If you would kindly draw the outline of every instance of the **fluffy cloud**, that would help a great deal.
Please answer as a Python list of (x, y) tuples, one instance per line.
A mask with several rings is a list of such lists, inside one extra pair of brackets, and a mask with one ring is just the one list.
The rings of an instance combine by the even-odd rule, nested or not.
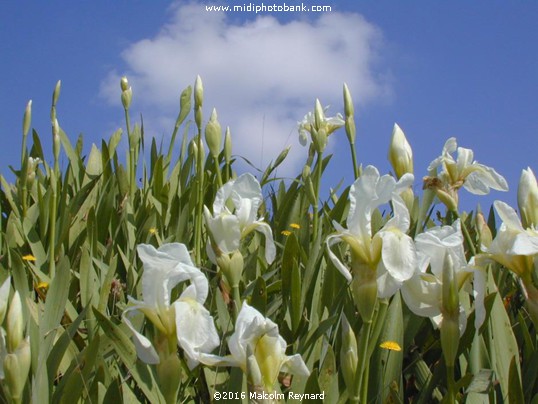
[(324, 105), (331, 104), (330, 115), (342, 111), (342, 83), (347, 82), (356, 101), (361, 104), (390, 95), (390, 86), (377, 64), (382, 45), (381, 31), (358, 14), (333, 12), (317, 14), (313, 19), (281, 21), (271, 15), (259, 15), (254, 19), (241, 19), (243, 15), (204, 11), (206, 6), (196, 3), (182, 5), (178, 3), (170, 9), (171, 19), (155, 37), (139, 41), (126, 48), (122, 55), (127, 67), (125, 72), (111, 72), (102, 85), (102, 95), (117, 103), (119, 76), (126, 73), (132, 86), (137, 107), (143, 112), (146, 126), (155, 134), (170, 133), (177, 113), (179, 96), (182, 89), (193, 82), (197, 74), (202, 77), (205, 89), (204, 106), (204, 120), (208, 119), (212, 108), (216, 107), (222, 127), (231, 126), (235, 154), (243, 155), (262, 168), (288, 145), (293, 145), (287, 168), (298, 169), (307, 152), (297, 142), (296, 124), (314, 105), (315, 99), (319, 97)]

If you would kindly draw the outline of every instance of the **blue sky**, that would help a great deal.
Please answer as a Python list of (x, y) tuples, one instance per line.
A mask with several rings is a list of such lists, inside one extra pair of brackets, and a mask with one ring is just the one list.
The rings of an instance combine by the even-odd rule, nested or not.
[[(393, 125), (397, 121), (414, 149), (416, 183), (419, 190), (429, 162), (439, 155), (446, 138), (456, 136), (459, 145), (473, 149), (478, 162), (492, 166), (506, 178), (511, 188), (509, 194), (494, 191), (490, 196), (463, 198), (467, 208), (478, 202), (487, 207), (497, 198), (516, 206), (515, 194), (521, 170), (529, 166), (537, 172), (538, 128), (538, 44), (535, 39), (538, 2), (476, 1), (308, 1), (304, 4), (331, 5), (332, 12), (315, 14), (263, 13), (205, 13), (205, 4), (246, 4), (236, 0), (218, 3), (126, 1), (96, 1), (0, 2), (0, 53), (2, 57), (0, 91), (0, 173), (8, 175), (8, 165), (19, 165), (22, 115), (28, 99), (33, 99), (33, 127), (39, 132), (47, 154), (51, 157), (49, 116), (52, 91), (57, 80), (62, 79), (62, 91), (58, 107), (59, 124), (74, 141), (83, 132), (86, 151), (123, 125), (118, 78), (126, 73), (133, 87), (132, 118), (143, 114), (147, 135), (170, 136), (181, 90), (201, 74), (206, 89), (205, 118), (216, 106), (222, 126), (231, 126), (236, 151), (263, 167), (287, 145), (292, 145), (289, 162), (283, 173), (299, 173), (307, 152), (297, 142), (296, 124), (313, 106), (316, 97), (330, 106), (329, 115), (342, 111), (342, 82), (349, 83), (356, 105), (357, 147), (360, 163), (376, 165), (383, 174), (390, 170), (386, 155)], [(352, 169), (344, 131), (331, 136), (329, 151), (334, 154), (325, 183), (334, 185), (342, 178), (350, 185)]]

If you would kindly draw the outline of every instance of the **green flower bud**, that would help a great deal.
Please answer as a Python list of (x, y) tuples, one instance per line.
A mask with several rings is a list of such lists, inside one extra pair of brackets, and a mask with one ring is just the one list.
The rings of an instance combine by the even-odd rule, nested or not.
[(128, 80), (126, 76), (122, 76), (120, 80), (120, 87), (122, 91), (123, 92), (124, 92), (131, 88), (129, 85)]
[(31, 362), (31, 354), (29, 340), (27, 339), (23, 340), (16, 352), (7, 354), (4, 359), (3, 366), (5, 378), (5, 385), (12, 402), (21, 402), (25, 384), (28, 378)]
[(356, 128), (354, 118), (353, 116), (347, 116), (345, 120), (345, 126), (346, 134), (350, 143), (351, 144), (355, 144), (356, 134)]
[(224, 154), (226, 163), (228, 164), (231, 162), (232, 148), (232, 142), (230, 129), (231, 128), (227, 127), (225, 132), (224, 149)]
[[(190, 143), (189, 144), (189, 151), (192, 156), (197, 156), (198, 152), (198, 148), (197, 143), (195, 139), (192, 139)], [(196, 162), (196, 159), (195, 160)]]
[(354, 114), (354, 108), (352, 98), (348, 87), (346, 83), (345, 82), (343, 88), (344, 106), (344, 110), (346, 117), (352, 117)]
[(210, 154), (215, 158), (217, 158), (220, 152), (221, 143), (222, 139), (222, 132), (220, 124), (217, 118), (217, 113), (215, 109), (213, 109), (210, 119), (206, 126), (205, 131), (205, 136), (207, 144), (209, 148)]
[(23, 120), (23, 136), (27, 136), (28, 133), (31, 125), (31, 118), (32, 112), (31, 108), (32, 104), (32, 100), (30, 100), (27, 104), (24, 115)]
[(203, 85), (201, 77), (198, 75), (196, 78), (194, 87), (194, 91), (195, 109), (198, 109), (202, 107), (203, 101)]
[(531, 168), (529, 166), (526, 170), (522, 170), (522, 172), (519, 183), (518, 188), (517, 200), (523, 226), (527, 228), (534, 226), (538, 226), (538, 186), (536, 178)]
[(0, 325), (3, 323), (8, 306), (8, 301), (10, 289), (10, 277), (8, 277), (4, 282), (0, 288)]
[(315, 149), (318, 153), (322, 153), (324, 150), (327, 144), (328, 134), (326, 128), (325, 130), (325, 125), (323, 125), (317, 130), (313, 128), (312, 129), (312, 138)]
[(355, 376), (358, 360), (358, 350), (356, 337), (345, 315), (343, 315), (341, 324), (342, 328), (342, 342), (340, 354), (340, 360), (342, 372), (346, 386), (349, 391), (353, 391), (355, 383)]
[(130, 107), (132, 99), (132, 90), (130, 86), (127, 90), (122, 92), (121, 97), (122, 104), (125, 110), (128, 110)]
[(60, 95), (61, 85), (61, 80), (59, 80), (56, 84), (54, 91), (53, 90), (52, 107), (54, 108), (56, 105)]
[(53, 141), (53, 152), (55, 161), (58, 161), (59, 157), (61, 144), (60, 135), (60, 129), (59, 124), (57, 119), (54, 119), (52, 123)]
[(8, 352), (13, 353), (17, 348), (23, 339), (24, 335), (24, 321), (22, 311), (22, 304), (18, 290), (15, 292), (12, 299), (10, 305), (7, 315), (6, 323), (7, 341), (7, 346)]
[(481, 246), (487, 247), (488, 249), (492, 242), (492, 235), (491, 231), (488, 226), (483, 214), (480, 211), (476, 216), (476, 228), (479, 235), (479, 239)]
[(235, 253), (229, 254), (225, 254), (217, 255), (217, 263), (220, 269), (231, 287), (237, 287), (241, 279), (244, 267), (244, 263), (242, 254), (238, 251), (233, 252)]
[(324, 121), (325, 121), (325, 114), (323, 108), (319, 99), (316, 99), (315, 106), (314, 114), (314, 118), (315, 128), (319, 129)]
[(397, 178), (401, 178), (404, 174), (409, 173), (413, 174), (413, 157), (412, 150), (406, 138), (404, 133), (396, 123), (393, 129), (391, 142), (389, 150), (388, 158), (393, 168)]
[(284, 161), (288, 154), (291, 148), (291, 146), (289, 146), (281, 152), (275, 161), (274, 167), (276, 167), (278, 166)]

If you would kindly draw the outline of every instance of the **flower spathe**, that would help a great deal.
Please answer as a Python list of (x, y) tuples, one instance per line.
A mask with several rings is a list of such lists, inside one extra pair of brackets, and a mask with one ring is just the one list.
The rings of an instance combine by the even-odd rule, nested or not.
[[(161, 334), (169, 338), (173, 337), (177, 338), (177, 344), (184, 350), (190, 369), (198, 364), (195, 359), (200, 352), (210, 352), (219, 345), (219, 338), (211, 316), (203, 305), (208, 295), (208, 281), (199, 269), (194, 266), (185, 245), (177, 243), (173, 243), (164, 245), (157, 249), (151, 245), (143, 244), (137, 246), (137, 252), (144, 266), (144, 271), (142, 275), (142, 301), (129, 297), (131, 305), (123, 312), (123, 319), (133, 334), (133, 339), (139, 358), (143, 361), (150, 364), (156, 364), (160, 362), (159, 355), (150, 340), (135, 329), (131, 323), (130, 316), (137, 312), (143, 313)], [(171, 294), (174, 287), (185, 280), (190, 282), (175, 302), (171, 302)]]
[[(347, 230), (334, 221), (337, 233), (328, 237), (326, 241), (330, 259), (336, 267), (348, 281), (352, 281), (353, 274), (340, 260), (332, 250), (332, 246), (342, 241), (346, 242), (351, 248), (353, 257), (360, 265), (364, 265), (376, 272), (378, 293), (378, 297), (383, 298), (392, 296), (406, 280), (412, 276), (416, 263), (416, 254), (413, 240), (406, 234), (410, 225), (409, 213), (404, 202), (399, 195), (413, 183), (414, 176), (408, 173), (403, 175), (398, 182), (390, 175), (381, 176), (376, 168), (369, 165), (351, 187), (349, 194), (350, 206), (347, 218)], [(381, 205), (392, 201), (394, 215), (376, 234), (372, 235), (371, 219), (373, 211)]]
[(529, 166), (526, 170), (522, 170), (518, 188), (517, 201), (522, 220), (522, 224), (526, 227), (534, 226), (536, 228), (538, 225), (538, 184), (534, 173)]
[(239, 367), (248, 375), (250, 383), (258, 386), (262, 386), (271, 392), (280, 371), (298, 375), (308, 376), (310, 373), (301, 356), (297, 354), (290, 356), (286, 355), (286, 343), (279, 333), (278, 326), (271, 320), (265, 317), (244, 301), (236, 321), (234, 333), (228, 338), (228, 344), (230, 355), (223, 357), (215, 355), (201, 353), (197, 359), (202, 363), (212, 366), (232, 366)]
[(211, 236), (211, 242), (207, 246), (207, 253), (212, 262), (216, 264), (216, 257), (222, 254), (229, 254), (239, 250), (241, 240), (253, 231), (257, 231), (265, 235), (265, 257), (268, 264), (272, 263), (276, 255), (276, 249), (271, 228), (267, 223), (263, 222), (263, 218), (257, 218), (258, 210), (262, 203), (262, 196), (260, 184), (252, 174), (246, 173), (234, 180), (230, 180), (218, 190), (213, 206), (213, 216), (205, 205), (204, 212), (205, 220)]

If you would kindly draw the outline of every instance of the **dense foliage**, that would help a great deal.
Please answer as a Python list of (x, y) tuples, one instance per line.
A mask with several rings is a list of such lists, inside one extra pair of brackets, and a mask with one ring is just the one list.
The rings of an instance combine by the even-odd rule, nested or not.
[[(43, 154), (41, 137), (31, 129), (31, 101), (24, 114), (21, 161), (12, 184), (1, 175), (0, 208), (0, 370), (2, 402), (204, 402), (226, 400), (336, 402), (538, 402), (538, 300), (536, 258), (538, 251), (538, 189), (532, 169), (523, 171), (518, 193), (518, 212), (502, 202), (494, 203), (500, 222), (496, 223), (494, 211), (459, 212), (458, 196), (461, 191), (478, 195), (508, 188), (504, 178), (491, 168), (474, 162), (473, 152), (448, 139), (440, 157), (434, 157), (421, 185), (414, 175), (412, 149), (396, 124), (388, 154), (394, 173), (382, 175), (374, 166), (362, 167), (356, 159), (354, 111), (350, 93), (344, 85), (344, 116), (327, 117), (319, 101), (299, 125), (300, 140), (305, 146), (305, 167), (297, 177), (286, 180), (275, 177), (275, 169), (286, 159), (287, 149), (258, 175), (235, 173), (230, 130), (222, 131), (215, 110), (204, 124), (202, 80), (182, 92), (178, 117), (167, 147), (145, 137), (143, 125), (131, 125), (129, 110), (132, 93), (126, 78), (121, 79), (121, 96), (126, 118), (126, 132), (119, 130), (84, 156), (82, 136), (73, 145), (55, 116), (61, 83), (54, 90), (51, 113), (53, 160)], [(335, 163), (324, 152), (332, 132), (339, 130), (347, 134), (356, 182), (325, 197), (319, 187), (326, 166)]]

